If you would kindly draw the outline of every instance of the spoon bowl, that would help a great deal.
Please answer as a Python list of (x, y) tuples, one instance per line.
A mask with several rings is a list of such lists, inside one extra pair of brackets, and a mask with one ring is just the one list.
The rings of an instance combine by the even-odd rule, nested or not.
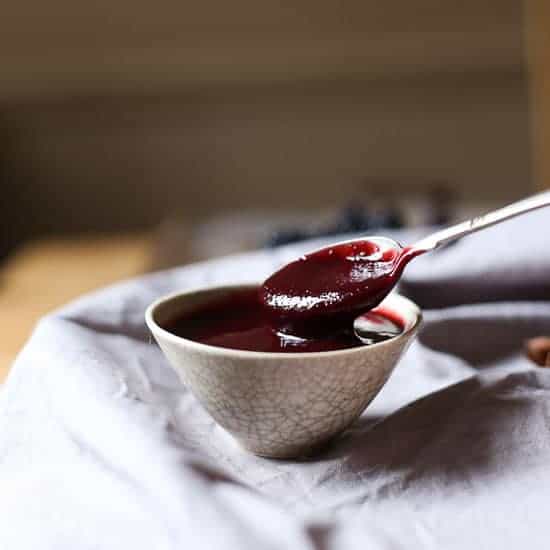
[(332, 330), (337, 325), (351, 324), (358, 315), (378, 305), (389, 293), (397, 281), (405, 251), (397, 242), (389, 238), (374, 236), (367, 239), (354, 239), (317, 250), (286, 265), (266, 280), (260, 290), (260, 300), (279, 326), (295, 334), (317, 333)]

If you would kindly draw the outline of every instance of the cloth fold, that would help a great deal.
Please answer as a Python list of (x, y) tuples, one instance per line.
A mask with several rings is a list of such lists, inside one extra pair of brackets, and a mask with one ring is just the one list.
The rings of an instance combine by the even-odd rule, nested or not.
[[(513, 548), (548, 548), (546, 504), (550, 489), (550, 372), (533, 366), (521, 352), (525, 338), (550, 333), (550, 252), (547, 248), (548, 214), (541, 211), (479, 234), (412, 262), (401, 289), (426, 308), (423, 330), (373, 403), (349, 430), (317, 456), (303, 462), (268, 460), (245, 453), (205, 412), (176, 377), (145, 329), (143, 314), (148, 303), (166, 292), (219, 283), (258, 281), (285, 262), (320, 243), (316, 242), (220, 259), (131, 280), (84, 297), (42, 319), (17, 360), (0, 395), (0, 550), (223, 549), (368, 549)], [(395, 235), (407, 244), (412, 235)]]

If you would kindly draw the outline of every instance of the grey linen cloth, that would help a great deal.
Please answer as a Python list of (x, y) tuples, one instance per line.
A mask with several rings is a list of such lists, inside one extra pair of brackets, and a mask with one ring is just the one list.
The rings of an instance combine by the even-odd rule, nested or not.
[(471, 237), (438, 252), (416, 259), (409, 269), (402, 289), (426, 307), (424, 327), (385, 387), (356, 424), (320, 454), (304, 462), (267, 460), (245, 453), (210, 418), (177, 379), (144, 327), (143, 314), (149, 302), (167, 292), (217, 283), (256, 281), (316, 243), (231, 257), (146, 276), (88, 295), (41, 320), (0, 392), (0, 550), (241, 549), (365, 549), (548, 548), (550, 484), (550, 372), (533, 366), (522, 354), (523, 339), (550, 332), (550, 261), (548, 212), (541, 211)]

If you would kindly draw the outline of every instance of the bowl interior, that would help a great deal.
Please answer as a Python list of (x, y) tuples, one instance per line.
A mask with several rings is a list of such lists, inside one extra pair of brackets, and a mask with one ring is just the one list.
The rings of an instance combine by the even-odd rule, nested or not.
[[(146, 321), (152, 331), (162, 331), (166, 337), (187, 342), (199, 346), (204, 346), (208, 348), (222, 350), (228, 353), (232, 352), (270, 356), (280, 355), (278, 353), (258, 351), (236, 350), (228, 348), (219, 348), (211, 346), (178, 336), (169, 331), (165, 328), (179, 316), (190, 313), (194, 310), (208, 304), (224, 298), (239, 290), (251, 290), (259, 287), (254, 284), (241, 284), (216, 287), (208, 287), (170, 295), (156, 301), (147, 310)], [(418, 326), (421, 320), (421, 311), (415, 303), (400, 295), (392, 292), (375, 310), (387, 311), (402, 322), (403, 332), (394, 338), (405, 337)], [(323, 354), (349, 352), (366, 348), (363, 346), (332, 351), (285, 353), (286, 356), (310, 354)], [(385, 342), (371, 345), (384, 345)]]

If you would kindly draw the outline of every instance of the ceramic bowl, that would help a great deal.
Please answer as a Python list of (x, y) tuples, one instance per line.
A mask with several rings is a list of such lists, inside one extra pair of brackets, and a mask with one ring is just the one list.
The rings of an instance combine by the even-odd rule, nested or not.
[(168, 360), (183, 382), (220, 426), (227, 430), (245, 449), (261, 456), (281, 458), (300, 457), (309, 454), (349, 426), (362, 412), (383, 386), (417, 331), (421, 320), (421, 310), (411, 301), (397, 294), (389, 295), (383, 303), (385, 309), (396, 312), (405, 321), (404, 331), (396, 337), (376, 344), (341, 350), (310, 353), (272, 353), (234, 350), (206, 345), (177, 336), (163, 329), (166, 324), (179, 315), (241, 289), (252, 288), (251, 284), (207, 288), (163, 297), (152, 304), (146, 312), (146, 323)]

